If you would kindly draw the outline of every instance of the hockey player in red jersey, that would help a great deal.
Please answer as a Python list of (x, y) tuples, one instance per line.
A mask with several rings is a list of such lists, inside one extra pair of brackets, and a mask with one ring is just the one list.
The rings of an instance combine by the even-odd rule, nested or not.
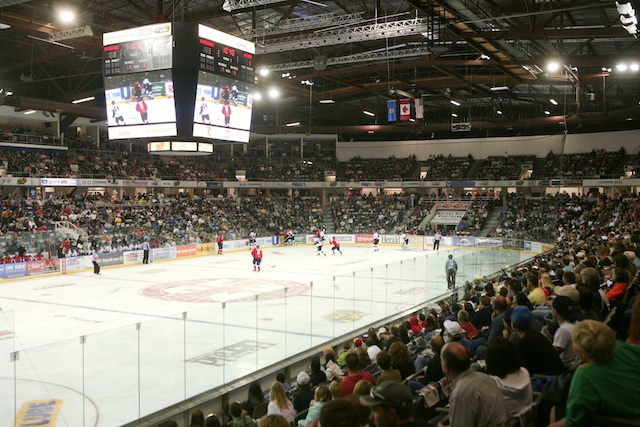
[(224, 234), (225, 233), (220, 233), (218, 238), (217, 239), (218, 252), (217, 253), (218, 255), (222, 255), (223, 250)]
[(263, 255), (263, 253), (259, 245), (256, 245), (251, 252), (251, 254), (253, 258), (253, 271), (261, 272), (260, 271), (260, 266)]
[(342, 256), (341, 248), (340, 250), (340, 244), (334, 235), (329, 243), (332, 245), (332, 255), (336, 255), (335, 254), (336, 249)]
[(136, 111), (140, 113), (141, 119), (143, 123), (148, 123), (148, 116), (147, 109), (148, 109), (147, 105), (144, 100), (140, 97), (137, 101), (136, 106)]

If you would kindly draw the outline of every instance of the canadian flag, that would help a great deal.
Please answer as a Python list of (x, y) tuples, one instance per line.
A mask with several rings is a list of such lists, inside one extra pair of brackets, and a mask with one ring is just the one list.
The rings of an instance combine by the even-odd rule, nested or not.
[(410, 113), (410, 99), (401, 99), (400, 102), (400, 120), (409, 120), (411, 116)]

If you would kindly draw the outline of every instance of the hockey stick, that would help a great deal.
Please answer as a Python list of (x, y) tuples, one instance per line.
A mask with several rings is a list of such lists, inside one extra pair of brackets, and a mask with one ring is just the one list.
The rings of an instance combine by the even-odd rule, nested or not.
[(266, 263), (263, 263), (266, 265), (270, 267), (271, 268), (275, 268), (275, 265), (270, 264)]

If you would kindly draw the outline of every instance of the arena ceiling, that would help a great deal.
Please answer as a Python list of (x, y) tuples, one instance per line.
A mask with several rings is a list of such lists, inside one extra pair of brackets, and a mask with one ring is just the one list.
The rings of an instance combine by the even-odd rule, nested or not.
[[(640, 128), (640, 42), (621, 24), (621, 10), (613, 0), (281, 0), (90, 0), (67, 3), (45, 0), (0, 0), (0, 23), (10, 27), (0, 31), (0, 88), (14, 90), (13, 100), (5, 96), (4, 103), (19, 108), (61, 112), (67, 123), (80, 116), (104, 121), (101, 35), (107, 32), (160, 22), (177, 21), (201, 23), (256, 43), (255, 67), (271, 70), (268, 76), (258, 76), (258, 87), (262, 92), (275, 85), (281, 89), (279, 100), (255, 103), (253, 130), (259, 133), (297, 132), (334, 133), (353, 138), (422, 138), (452, 136), (458, 137), (570, 132)], [(404, 98), (424, 100), (424, 120), (387, 122), (387, 101)], [(62, 6), (73, 6), (79, 19), (70, 27), (60, 25), (57, 14)], [(451, 132), (453, 123), (471, 123), (471, 131)], [(74, 106), (71, 100), (95, 95), (95, 101)], [(79, 29), (73, 38), (58, 39), (62, 31)], [(551, 60), (559, 60), (560, 68), (553, 72), (546, 67)], [(620, 71), (619, 63), (635, 68)], [(286, 127), (290, 122), (301, 122), (299, 127)], [(630, 5), (638, 9), (638, 0), (631, 0)], [(331, 99), (334, 103), (319, 103)]]

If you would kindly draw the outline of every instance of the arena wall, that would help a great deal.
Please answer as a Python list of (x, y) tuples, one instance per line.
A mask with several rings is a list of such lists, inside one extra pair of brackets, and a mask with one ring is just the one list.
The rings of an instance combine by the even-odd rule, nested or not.
[(419, 162), (426, 160), (432, 155), (439, 155), (459, 157), (471, 155), (476, 159), (485, 158), (489, 156), (518, 155), (536, 155), (536, 157), (544, 157), (551, 151), (556, 154), (584, 153), (596, 149), (605, 149), (609, 151), (616, 151), (623, 147), (629, 155), (639, 147), (640, 135), (640, 130), (628, 131), (558, 135), (522, 136), (491, 138), (475, 138), (428, 140), (382, 141), (350, 141), (338, 142), (336, 148), (337, 161), (345, 162), (354, 157), (359, 156), (365, 158), (388, 158), (392, 156), (404, 158), (414, 154)]

